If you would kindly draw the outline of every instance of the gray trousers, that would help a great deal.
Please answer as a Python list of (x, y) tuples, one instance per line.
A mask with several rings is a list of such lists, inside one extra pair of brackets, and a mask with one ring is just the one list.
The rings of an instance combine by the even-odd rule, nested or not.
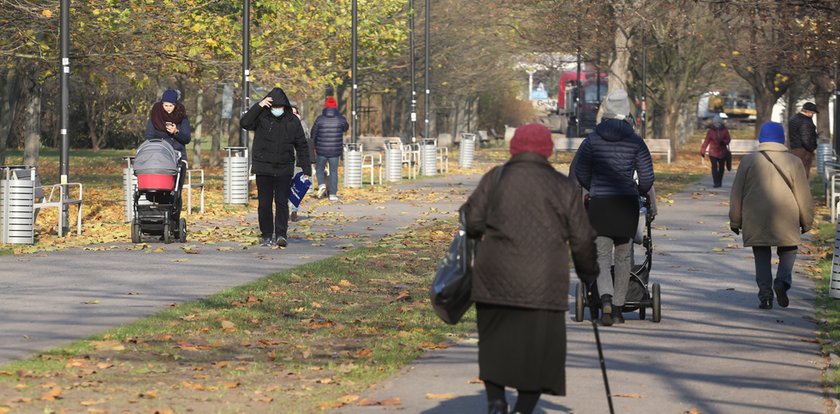
[(760, 300), (765, 299), (771, 299), (774, 297), (773, 286), (779, 286), (786, 291), (792, 286), (792, 271), (796, 260), (797, 246), (778, 246), (776, 249), (779, 260), (775, 282), (773, 280), (771, 259), (772, 260), (771, 246), (753, 246), (754, 259), (756, 272), (756, 280), (759, 290), (758, 296)]
[[(596, 244), (600, 271), (597, 281), (598, 293), (601, 295), (611, 295), (613, 304), (617, 306), (623, 306), (625, 302), (625, 298), (628, 288), (630, 276), (632, 256), (632, 240), (629, 238), (618, 238), (599, 236), (596, 239)], [(614, 263), (614, 284), (610, 269)]]

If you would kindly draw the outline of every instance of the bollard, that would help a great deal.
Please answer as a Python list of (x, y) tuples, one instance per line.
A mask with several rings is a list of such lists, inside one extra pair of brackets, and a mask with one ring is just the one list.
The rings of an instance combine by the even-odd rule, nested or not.
[(224, 198), (223, 202), (226, 204), (248, 204), (249, 180), (249, 157), (247, 147), (226, 147), (228, 156), (224, 158)]
[(393, 141), (385, 142), (385, 172), (386, 180), (390, 182), (399, 182), (402, 178), (402, 146), (401, 142)]
[(344, 186), (348, 188), (361, 188), (362, 184), (362, 144), (349, 143), (344, 146)]
[(462, 168), (471, 168), (473, 164), (476, 140), (476, 134), (468, 133), (462, 133), (461, 138), (459, 152), (459, 166)]
[(36, 174), (35, 168), (26, 166), (3, 167), (3, 175), (0, 179), (0, 242), (10, 244), (34, 244), (34, 205)]
[(421, 175), (428, 176), (435, 176), (437, 171), (437, 145), (435, 139), (426, 138), (422, 140), (420, 148), (421, 168)]

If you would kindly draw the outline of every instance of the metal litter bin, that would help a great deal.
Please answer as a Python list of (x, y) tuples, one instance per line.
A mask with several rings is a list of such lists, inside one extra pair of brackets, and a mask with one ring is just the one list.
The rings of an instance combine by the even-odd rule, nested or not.
[(385, 172), (386, 180), (390, 182), (399, 182), (402, 178), (402, 142), (390, 141), (385, 144)]
[(34, 212), (35, 190), (37, 179), (35, 167), (25, 166), (8, 166), (2, 167), (2, 176), (0, 176), (0, 242), (8, 244), (34, 244)]
[(348, 188), (361, 188), (362, 184), (362, 161), (363, 155), (362, 148), (362, 144), (354, 143), (349, 143), (344, 146), (344, 186)]
[(459, 166), (462, 168), (471, 168), (473, 164), (476, 140), (476, 134), (470, 133), (462, 133), (459, 148)]
[(227, 157), (225, 157), (223, 162), (224, 172), (224, 193), (223, 202), (226, 204), (248, 204), (249, 182), (249, 155), (247, 147), (226, 147)]
[(137, 179), (133, 172), (133, 164), (134, 156), (127, 156), (122, 158), (126, 162), (127, 168), (123, 168), (124, 199), (124, 219), (126, 223), (132, 222), (134, 216), (133, 203), (134, 192), (137, 184)]
[(435, 176), (437, 169), (436, 165), (437, 161), (437, 143), (435, 139), (426, 138), (421, 141), (420, 151), (421, 165), (421, 175), (426, 176)]
[(834, 160), (833, 151), (831, 144), (826, 140), (821, 139), (817, 146), (816, 155), (816, 166), (818, 175), (822, 177), (824, 176), (826, 162), (830, 162)]

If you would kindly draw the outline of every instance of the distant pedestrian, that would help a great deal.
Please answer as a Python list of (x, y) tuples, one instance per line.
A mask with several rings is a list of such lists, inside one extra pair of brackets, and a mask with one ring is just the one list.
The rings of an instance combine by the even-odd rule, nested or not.
[(810, 170), (814, 159), (817, 146), (818, 133), (812, 118), (818, 111), (816, 105), (811, 102), (806, 102), (803, 106), (799, 113), (790, 118), (788, 123), (790, 152), (801, 160), (806, 172), (806, 178), (810, 178)]
[[(338, 201), (338, 170), (339, 160), (343, 150), (343, 134), (350, 128), (347, 120), (339, 113), (336, 100), (331, 96), (325, 100), (323, 112), (314, 122), (311, 133), (311, 139), (315, 147), (316, 159), (316, 175), (319, 186), (316, 194), (318, 198), (322, 198), (325, 194), (329, 194), (329, 200)], [(329, 167), (329, 183), (326, 182), (324, 170), (327, 163)]]
[(295, 162), (305, 171), (310, 168), (309, 151), (304, 131), (298, 118), (292, 113), (290, 101), (282, 89), (275, 87), (259, 102), (253, 105), (242, 117), (239, 125), (244, 129), (254, 131), (252, 172), (256, 175), (256, 181), (258, 193), (258, 216), (261, 235), (260, 244), (264, 246), (276, 245), (283, 248), (287, 245), (289, 212), (288, 203)]
[[(294, 115), (298, 118), (305, 133), (307, 142), (309, 149), (309, 159), (311, 163), (311, 171), (314, 171), (315, 167), (314, 160), (315, 162), (315, 155), (314, 146), (310, 139), (310, 132), (306, 121), (301, 117), (299, 109), (295, 102), (291, 102), (291, 108)], [(290, 218), (291, 222), (297, 222), (300, 206), (296, 206), (289, 202)], [(293, 174), (293, 176), (304, 170), (296, 165)], [(313, 173), (308, 172), (304, 175), (309, 175)]]
[[(758, 287), (759, 309), (772, 309), (774, 293), (781, 308), (789, 305), (787, 293), (792, 283), (792, 271), (801, 234), (810, 230), (813, 218), (810, 186), (803, 166), (799, 159), (788, 152), (784, 144), (784, 130), (781, 124), (767, 121), (760, 129), (758, 152), (744, 157), (738, 167), (731, 192), (729, 216), (731, 229), (736, 235), (743, 231), (743, 245), (752, 247), (755, 265), (755, 276)], [(772, 277), (771, 246), (775, 246), (779, 261), (775, 282)]]
[[(180, 153), (180, 159), (186, 162), (187, 158), (186, 146), (191, 140), (191, 130), (185, 107), (180, 101), (178, 91), (170, 89), (163, 92), (161, 100), (153, 105), (150, 111), (149, 119), (146, 124), (144, 139), (161, 139), (169, 143), (174, 149)], [(182, 206), (182, 198), (178, 197), (175, 201), (173, 221), (179, 222)], [(186, 168), (182, 167), (180, 171), (178, 193), (180, 195), (186, 175)]]
[(640, 196), (648, 197), (654, 181), (654, 173), (650, 152), (641, 137), (634, 132), (628, 96), (625, 90), (616, 90), (607, 97), (602, 121), (582, 142), (574, 158), (575, 175), (582, 187), (589, 191), (588, 213), (590, 222), (597, 234), (596, 241), (600, 273), (596, 282), (602, 309), (601, 323), (605, 326), (624, 322), (622, 312), (629, 283), (632, 260), (632, 241), (637, 231), (640, 206)]
[[(475, 256), (472, 298), (476, 303), (479, 340), (479, 376), (484, 382), (491, 414), (507, 413), (505, 386), (517, 389), (519, 394), (513, 411), (519, 413), (531, 413), (538, 402), (541, 394), (565, 395), (566, 317), (568, 303), (570, 251), (574, 262), (576, 274), (585, 284), (594, 281), (598, 272), (593, 230), (587, 220), (579, 190), (573, 181), (555, 170), (548, 161), (552, 153), (551, 133), (544, 125), (530, 124), (518, 128), (510, 144), (511, 159), (502, 167), (496, 167), (483, 176), (477, 187), (461, 208), (467, 219), (467, 233), (474, 237), (483, 237)], [(498, 168), (503, 168), (501, 175), (497, 175)]]
[(729, 161), (729, 167), (731, 170), (731, 154), (728, 147), (731, 140), (730, 135), (720, 116), (716, 114), (713, 119), (713, 122), (708, 129), (704, 140), (700, 149), (700, 156), (704, 158), (708, 148), (711, 167), (711, 171), (713, 180), (713, 187), (717, 188), (721, 187), (725, 168), (727, 168), (727, 158)]

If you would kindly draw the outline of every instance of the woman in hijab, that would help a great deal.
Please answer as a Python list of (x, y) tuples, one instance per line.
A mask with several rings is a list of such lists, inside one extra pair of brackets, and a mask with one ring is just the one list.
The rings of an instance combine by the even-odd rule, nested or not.
[(568, 309), (569, 263), (571, 251), (577, 276), (586, 283), (594, 281), (599, 273), (594, 229), (590, 226), (576, 183), (553, 168), (548, 160), (553, 150), (550, 131), (540, 123), (518, 127), (510, 144), (511, 159), (503, 166), (496, 167), (483, 176), (478, 186), (461, 208), (466, 217), (466, 232), (473, 237), (483, 237), (476, 251), (471, 297), (476, 304), (479, 339), (479, 376), (484, 381), (490, 414), (507, 413), (505, 386), (519, 390), (514, 412), (526, 414), (533, 411), (542, 393), (565, 396), (566, 313)]

